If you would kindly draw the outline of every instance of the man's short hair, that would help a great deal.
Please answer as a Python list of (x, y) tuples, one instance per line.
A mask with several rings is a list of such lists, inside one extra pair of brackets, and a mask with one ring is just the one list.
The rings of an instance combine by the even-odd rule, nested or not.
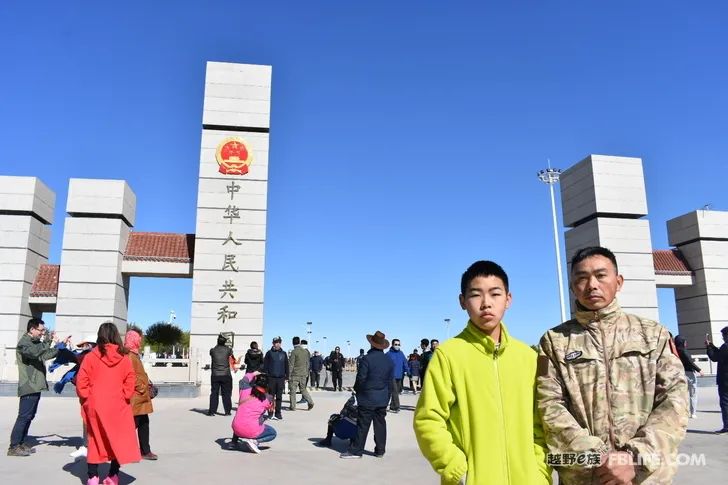
[(300, 343), (300, 338), (298, 336), (294, 336), (292, 340), (293, 345), (299, 345)]
[(308, 344), (307, 340), (301, 340), (301, 344), (304, 345), (308, 345)]
[(432, 339), (430, 342), (430, 344), (437, 343), (439, 344), (439, 340), (437, 339)]
[(32, 318), (28, 320), (27, 327), (27, 332), (28, 332), (32, 329), (36, 329), (40, 326), (45, 324), (43, 320), (39, 318)]
[(496, 277), (502, 280), (506, 292), (509, 292), (509, 285), (508, 276), (501, 266), (494, 262), (481, 260), (474, 263), (464, 272), (461, 278), (461, 295), (463, 295), (467, 292), (468, 286), (475, 278), (481, 276), (485, 277), (492, 276)]
[(217, 345), (225, 345), (227, 338), (226, 337), (222, 335), (218, 335), (217, 340)]
[(618, 264), (615, 255), (609, 249), (599, 246), (590, 246), (578, 250), (571, 260), (571, 271), (573, 272), (576, 265), (587, 258), (595, 256), (602, 256), (610, 260), (614, 266), (616, 272), (618, 273)]
[(272, 342), (273, 344), (278, 343), (282, 343), (282, 338), (280, 336), (272, 338)]
[(430, 342), (429, 339), (425, 338), (423, 338), (420, 343), (422, 347), (423, 346), (429, 346)]
[(393, 346), (395, 342), (400, 343), (400, 339), (396, 338), (393, 338), (392, 340), (392, 344)]

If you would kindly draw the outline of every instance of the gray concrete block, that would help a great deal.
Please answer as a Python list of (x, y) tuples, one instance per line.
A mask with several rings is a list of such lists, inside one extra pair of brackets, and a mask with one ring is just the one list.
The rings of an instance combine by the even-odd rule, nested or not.
[(136, 197), (134, 193), (125, 181), (121, 180), (81, 179), (70, 179), (68, 196), (66, 209), (68, 213), (77, 214), (121, 215), (133, 226), (135, 222), (136, 202)]
[(55, 193), (48, 188), (41, 180), (35, 177), (4, 176), (0, 176), (0, 211), (25, 212), (29, 212), (44, 220), (51, 225), (53, 221), (53, 214), (55, 206)]
[(689, 241), (701, 238), (708, 238), (724, 240), (728, 240), (728, 212), (724, 211), (698, 210), (683, 215), (667, 221), (668, 236), (669, 244), (675, 246), (679, 246)]

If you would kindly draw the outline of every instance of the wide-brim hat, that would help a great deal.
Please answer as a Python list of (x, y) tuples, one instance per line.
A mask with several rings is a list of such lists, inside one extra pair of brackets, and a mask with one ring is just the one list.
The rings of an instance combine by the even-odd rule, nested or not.
[(385, 334), (380, 331), (376, 331), (373, 335), (366, 335), (368, 342), (375, 348), (382, 350), (387, 349), (390, 345), (389, 341), (385, 338)]
[(81, 341), (77, 342), (76, 346), (79, 347), (87, 343), (93, 344), (97, 344), (96, 343), (97, 336), (92, 334), (88, 334), (84, 336), (84, 337)]

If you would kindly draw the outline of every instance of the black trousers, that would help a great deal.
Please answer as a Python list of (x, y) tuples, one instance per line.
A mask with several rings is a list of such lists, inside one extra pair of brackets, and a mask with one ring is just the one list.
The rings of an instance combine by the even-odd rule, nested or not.
[[(89, 478), (98, 477), (98, 464), (87, 463), (87, 474)], [(116, 460), (112, 460), (109, 471), (108, 476), (113, 476), (118, 475), (120, 469), (120, 465)]]
[(145, 414), (146, 415), (138, 415), (134, 416), (135, 425), (137, 430), (138, 437), (140, 446), (140, 450), (143, 455), (151, 453), (149, 442), (149, 416)]
[(357, 455), (362, 455), (370, 427), (373, 421), (375, 448), (375, 454), (382, 455), (385, 453), (386, 443), (386, 407), (374, 408), (370, 408), (359, 406), (357, 410), (358, 417), (357, 430), (357, 435), (350, 449), (350, 453)]
[(311, 386), (317, 388), (317, 390), (320, 386), (320, 372), (312, 371), (310, 373), (310, 378)]
[(217, 413), (220, 392), (222, 395), (222, 401), (224, 410), (226, 414), (231, 413), (232, 407), (232, 402), (231, 398), (232, 390), (232, 378), (231, 374), (226, 376), (211, 376), (211, 390), (209, 408), (209, 413)]
[(723, 424), (723, 429), (728, 429), (728, 385), (722, 385), (718, 385), (719, 400), (722, 418)]
[(30, 425), (36, 414), (41, 394), (41, 392), (21, 396), (19, 399), (19, 409), (16, 421), (11, 432), (10, 447), (14, 447), (23, 443), (27, 437)]
[(333, 370), (331, 371), (332, 375), (333, 387), (335, 391), (337, 389), (341, 390), (343, 381), (342, 374), (342, 370)]
[(282, 415), (281, 413), (282, 405), (282, 397), (285, 385), (285, 377), (268, 377), (268, 391), (275, 399), (275, 416), (281, 419)]
[(390, 389), (391, 389), (391, 393), (390, 410), (396, 411), (400, 409), (400, 400), (399, 396), (402, 391), (403, 385), (403, 379), (398, 379), (394, 378), (392, 382)]

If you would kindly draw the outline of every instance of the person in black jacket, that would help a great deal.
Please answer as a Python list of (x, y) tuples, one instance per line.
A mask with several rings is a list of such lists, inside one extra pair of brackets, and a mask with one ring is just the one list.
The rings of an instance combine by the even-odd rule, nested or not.
[(728, 326), (722, 329), (721, 333), (724, 343), (719, 349), (706, 338), (706, 344), (708, 356), (710, 360), (717, 363), (717, 369), (716, 378), (718, 389), (723, 426), (717, 433), (728, 433)]
[(261, 371), (263, 367), (263, 362), (264, 356), (262, 352), (258, 347), (258, 343), (254, 341), (250, 343), (250, 349), (246, 353), (244, 360), (244, 363), (246, 367), (246, 373), (251, 373), (257, 371)]
[(374, 421), (375, 456), (380, 457), (384, 456), (386, 445), (386, 409), (391, 397), (391, 383), (393, 379), (394, 365), (391, 359), (382, 351), (390, 346), (382, 332), (376, 331), (374, 335), (367, 335), (371, 348), (365, 357), (361, 359), (357, 373), (354, 388), (356, 394), (358, 406), (357, 411), (357, 435), (348, 451), (341, 454), (339, 458), (361, 458), (366, 441), (370, 426)]
[(686, 351), (687, 344), (687, 340), (680, 335), (677, 335), (674, 340), (678, 355), (683, 365), (687, 379), (690, 405), (689, 409), (691, 418), (697, 418), (697, 404), (698, 400), (697, 391), (697, 375), (702, 375), (701, 369), (697, 366), (692, 358)]
[(324, 364), (323, 358), (321, 356), (318, 351), (314, 351), (314, 355), (310, 358), (310, 386), (318, 390), (320, 386), (320, 373), (323, 368)]
[(210, 350), (211, 362), (211, 391), (207, 416), (215, 416), (217, 411), (219, 399), (219, 394), (222, 394), (223, 407), (226, 415), (231, 415), (232, 403), (231, 397), (232, 393), (232, 376), (230, 370), (230, 358), (234, 356), (231, 348), (225, 345), (227, 340), (225, 336), (219, 335), (217, 338), (217, 345)]
[(273, 339), (273, 347), (265, 354), (263, 369), (268, 376), (268, 392), (275, 397), (275, 414), (269, 418), (275, 420), (282, 420), (282, 397), (285, 385), (285, 381), (289, 379), (289, 363), (287, 353), (281, 349), (281, 344), (282, 340), (280, 336)]
[(340, 351), (340, 347), (337, 346), (334, 351), (332, 351), (328, 359), (332, 376), (333, 387), (333, 391), (342, 391), (343, 377), (343, 371), (345, 364), (345, 359), (343, 355)]

